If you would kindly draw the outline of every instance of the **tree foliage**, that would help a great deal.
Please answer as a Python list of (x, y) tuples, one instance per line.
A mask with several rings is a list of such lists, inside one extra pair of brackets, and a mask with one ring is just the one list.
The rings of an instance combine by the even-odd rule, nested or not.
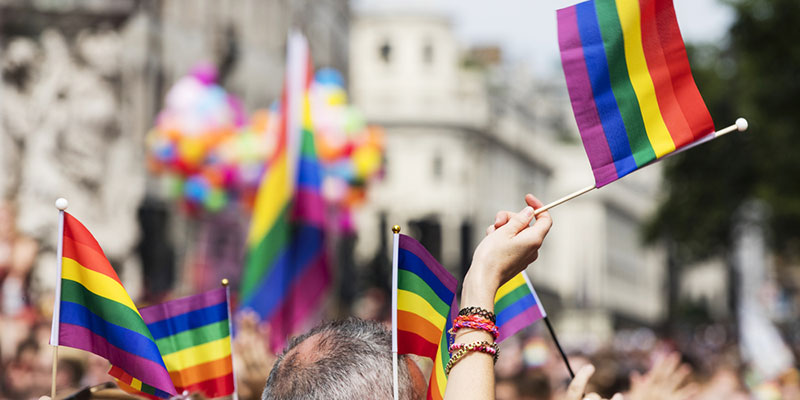
[(771, 243), (778, 254), (794, 259), (800, 255), (800, 0), (729, 0), (729, 4), (736, 13), (726, 41), (718, 46), (690, 48), (694, 76), (714, 119), (718, 129), (730, 125), (740, 114), (750, 121), (750, 130), (742, 134), (734, 133), (665, 161), (666, 194), (646, 233), (649, 240), (667, 236), (675, 241), (683, 258), (690, 261), (725, 254), (731, 244), (731, 229), (737, 211), (743, 202), (758, 198), (769, 206), (768, 228), (771, 233)]

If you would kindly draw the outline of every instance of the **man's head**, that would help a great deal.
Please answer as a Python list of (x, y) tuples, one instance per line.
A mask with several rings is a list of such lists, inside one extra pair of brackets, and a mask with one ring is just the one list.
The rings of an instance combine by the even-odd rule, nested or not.
[[(392, 385), (391, 333), (379, 323), (355, 319), (325, 323), (294, 339), (275, 363), (267, 381), (262, 400), (327, 399), (336, 400), (368, 398), (382, 400), (391, 400), (393, 396)], [(398, 367), (400, 399), (409, 400), (425, 398), (425, 382), (415, 362), (401, 355)]]

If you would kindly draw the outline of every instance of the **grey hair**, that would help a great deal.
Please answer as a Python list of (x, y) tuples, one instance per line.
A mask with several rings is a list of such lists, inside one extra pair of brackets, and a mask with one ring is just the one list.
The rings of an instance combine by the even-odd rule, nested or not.
[[(364, 398), (380, 400), (393, 400), (391, 339), (391, 334), (385, 327), (376, 322), (353, 318), (325, 323), (300, 336), (293, 339), (285, 351), (278, 358), (271, 371), (262, 395), (262, 400), (346, 400)], [(400, 399), (411, 400), (414, 396), (409, 370), (405, 360), (401, 358), (398, 371), (399, 379)], [(313, 350), (314, 354), (299, 354), (310, 352), (297, 349), (300, 344), (309, 339), (316, 341)]]

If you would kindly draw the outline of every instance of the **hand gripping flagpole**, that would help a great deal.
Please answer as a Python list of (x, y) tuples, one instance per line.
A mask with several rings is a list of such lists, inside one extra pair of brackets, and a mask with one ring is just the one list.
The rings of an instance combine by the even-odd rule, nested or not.
[[(749, 126), (748, 121), (743, 118), (738, 118), (734, 124), (723, 129), (708, 135), (701, 139), (667, 155), (664, 157), (656, 161), (675, 155), (725, 135), (734, 131), (742, 132), (747, 130)], [(563, 197), (557, 200), (535, 210), (534, 211), (534, 216), (537, 216), (541, 213), (596, 189), (596, 185), (591, 185)]]
[(53, 313), (50, 343), (53, 347), (52, 377), (51, 390), (51, 399), (56, 399), (56, 382), (58, 355), (59, 335), (60, 311), (61, 287), (62, 267), (63, 247), (64, 225), (64, 215), (65, 211), (68, 206), (68, 201), (63, 198), (58, 198), (54, 204), (59, 211), (58, 233), (57, 244), (57, 269)]
[(397, 315), (398, 265), (399, 243), (399, 234), (401, 229), (399, 225), (392, 226), (393, 238), (392, 269), (392, 309), (391, 313), (392, 323), (392, 347), (393, 369), (393, 396), (394, 400), (399, 400), (398, 358)]

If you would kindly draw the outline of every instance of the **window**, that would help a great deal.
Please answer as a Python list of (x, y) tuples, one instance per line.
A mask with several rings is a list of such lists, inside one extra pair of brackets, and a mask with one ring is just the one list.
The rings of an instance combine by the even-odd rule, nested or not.
[(383, 62), (387, 64), (391, 62), (392, 51), (392, 47), (388, 40), (385, 40), (381, 46), (379, 48), (379, 54), (380, 58)]
[(639, 281), (644, 256), (639, 245), (640, 241), (638, 234), (639, 224), (631, 215), (615, 207), (607, 207), (606, 240), (608, 255), (607, 261), (610, 275), (615, 279), (633, 284)]
[(442, 179), (443, 173), (443, 161), (441, 153), (436, 152), (432, 161), (432, 173), (434, 180), (438, 181)]
[(434, 56), (434, 51), (433, 46), (430, 40), (431, 39), (427, 39), (425, 44), (423, 48), (423, 61), (426, 65), (430, 65), (433, 64)]

